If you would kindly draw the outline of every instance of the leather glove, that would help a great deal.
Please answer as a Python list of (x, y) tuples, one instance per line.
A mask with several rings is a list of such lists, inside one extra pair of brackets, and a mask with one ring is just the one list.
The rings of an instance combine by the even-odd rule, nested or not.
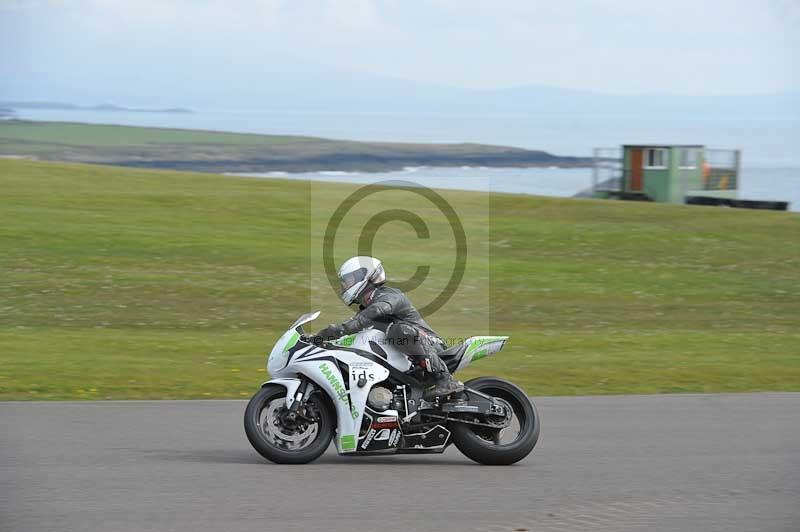
[(313, 338), (313, 343), (318, 346), (325, 342), (329, 342), (337, 339), (344, 335), (344, 331), (342, 325), (331, 324), (319, 331)]

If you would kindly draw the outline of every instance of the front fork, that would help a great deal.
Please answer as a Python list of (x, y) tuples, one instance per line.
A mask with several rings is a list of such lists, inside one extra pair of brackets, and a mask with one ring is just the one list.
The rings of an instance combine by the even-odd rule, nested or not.
[(301, 375), (300, 378), (301, 381), (293, 397), (293, 399), (283, 417), (285, 421), (294, 422), (296, 421), (298, 417), (308, 421), (312, 421), (306, 415), (306, 402), (315, 389), (311, 380)]

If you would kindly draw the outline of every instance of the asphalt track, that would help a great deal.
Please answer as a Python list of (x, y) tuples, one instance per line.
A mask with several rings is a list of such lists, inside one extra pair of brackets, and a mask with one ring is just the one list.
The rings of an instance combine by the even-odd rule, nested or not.
[(800, 531), (800, 394), (743, 394), (551, 398), (535, 399), (544, 423), (539, 444), (531, 457), (512, 467), (476, 466), (452, 448), (442, 456), (339, 457), (331, 450), (318, 461), (306, 466), (275, 466), (263, 460), (250, 447), (242, 430), (243, 401), (59, 403), (0, 403), (0, 531), (320, 531), (419, 530), (454, 531), (477, 530), (508, 531), (637, 530), (660, 531)]

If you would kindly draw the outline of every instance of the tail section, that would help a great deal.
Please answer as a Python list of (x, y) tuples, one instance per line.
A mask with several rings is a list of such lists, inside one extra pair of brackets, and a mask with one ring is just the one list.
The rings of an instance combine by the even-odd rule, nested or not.
[(475, 336), (466, 340), (467, 348), (458, 366), (458, 369), (465, 367), (473, 361), (478, 360), (501, 350), (509, 336)]

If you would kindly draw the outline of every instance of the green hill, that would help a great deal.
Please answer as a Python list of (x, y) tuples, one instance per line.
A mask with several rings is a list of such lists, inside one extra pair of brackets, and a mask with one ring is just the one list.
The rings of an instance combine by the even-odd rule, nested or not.
[[(196, 398), (249, 396), (266, 376), (262, 369), (268, 348), (295, 317), (320, 301), (328, 313), (314, 327), (345, 317), (347, 311), (310, 269), (318, 234), (320, 197), (336, 206), (355, 186), (238, 178), (201, 174), (0, 159), (0, 399)], [(441, 191), (457, 208), (467, 230), (486, 235), (471, 247), (479, 272), (468, 275), (463, 284), (475, 294), (489, 287), (485, 301), (477, 300), (472, 308), (455, 297), (448, 312), (438, 311), (430, 321), (443, 335), (510, 334), (506, 350), (469, 368), (461, 377), (492, 373), (514, 379), (534, 395), (575, 394), (800, 390), (800, 215), (789, 213)], [(392, 276), (407, 277), (422, 252), (398, 243), (414, 235), (399, 224), (382, 228), (375, 246)], [(449, 255), (429, 251), (421, 245), (435, 273)], [(414, 300), (430, 296), (421, 288)]]
[(406, 166), (461, 166), (465, 165), (503, 167), (568, 166), (591, 166), (591, 158), (558, 156), (542, 151), (502, 146), (475, 144), (426, 144), (379, 142), (362, 142), (298, 136), (264, 135), (210, 131), (58, 122), (41, 122), (17, 120), (0, 120), (0, 155), (27, 156), (43, 160), (111, 164), (119, 166), (187, 170), (218, 173), (231, 172), (309, 171), (332, 170), (365, 172), (399, 170)]

